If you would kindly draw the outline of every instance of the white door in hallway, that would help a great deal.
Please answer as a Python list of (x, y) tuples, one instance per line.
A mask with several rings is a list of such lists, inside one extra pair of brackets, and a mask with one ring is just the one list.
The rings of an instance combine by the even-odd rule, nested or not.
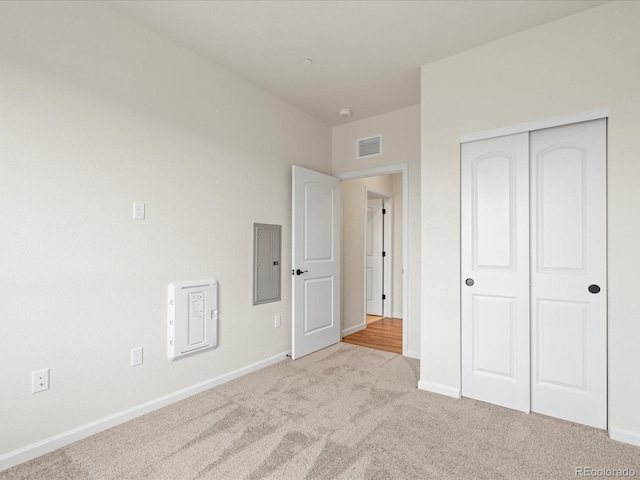
[(514, 135), (468, 143), (461, 145), (462, 203), (462, 353), (462, 394), (467, 397), (527, 412), (530, 406), (529, 395), (529, 222), (528, 199), (529, 194), (528, 133)]
[(383, 200), (380, 198), (373, 198), (367, 200), (366, 243), (366, 314), (371, 315), (383, 316), (383, 311), (383, 221)]
[(336, 343), (341, 340), (340, 299), (340, 214), (341, 210), (340, 179), (297, 166), (292, 167), (292, 235), (292, 358), (296, 359)]
[(606, 119), (592, 121), (531, 132), (531, 259), (532, 411), (603, 429), (607, 428), (607, 323), (606, 208)]

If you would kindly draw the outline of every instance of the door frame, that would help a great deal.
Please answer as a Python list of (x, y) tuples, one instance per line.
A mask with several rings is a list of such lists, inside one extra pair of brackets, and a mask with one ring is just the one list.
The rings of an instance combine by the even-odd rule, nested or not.
[(367, 310), (366, 287), (366, 245), (367, 211), (366, 206), (370, 195), (374, 198), (378, 198), (382, 200), (383, 209), (387, 209), (383, 217), (383, 248), (386, 254), (383, 260), (383, 293), (385, 296), (382, 312), (383, 317), (392, 317), (393, 291), (393, 247), (392, 243), (393, 231), (393, 223), (392, 219), (393, 213), (393, 197), (383, 193), (365, 187), (365, 208), (364, 212), (365, 220), (365, 228), (363, 237), (365, 258), (364, 267), (365, 271), (364, 298), (364, 322), (366, 327)]
[(402, 333), (402, 355), (407, 357), (409, 352), (408, 343), (409, 338), (408, 334), (410, 318), (408, 311), (408, 287), (409, 283), (408, 266), (408, 205), (409, 201), (408, 196), (408, 163), (401, 163), (392, 165), (338, 174), (333, 175), (342, 181), (398, 173), (402, 174), (402, 215), (403, 219), (402, 226), (402, 244), (403, 248), (402, 257), (402, 280), (403, 278), (402, 293), (403, 297), (402, 304), (402, 320), (403, 324)]
[(605, 118), (609, 118), (609, 107), (583, 112), (544, 119), (488, 130), (462, 135), (458, 138), (460, 144), (497, 137), (514, 134), (527, 132), (560, 126)]

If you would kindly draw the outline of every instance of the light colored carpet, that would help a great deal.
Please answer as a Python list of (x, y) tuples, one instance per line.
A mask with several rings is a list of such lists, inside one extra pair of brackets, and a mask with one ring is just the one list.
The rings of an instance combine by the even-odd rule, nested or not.
[(0, 479), (287, 479), (535, 479), (576, 478), (576, 467), (605, 468), (633, 468), (640, 478), (640, 448), (612, 441), (606, 432), (536, 414), (528, 415), (471, 400), (457, 400), (417, 390), (419, 362), (394, 354), (341, 343), (296, 361), (287, 360), (0, 473)]

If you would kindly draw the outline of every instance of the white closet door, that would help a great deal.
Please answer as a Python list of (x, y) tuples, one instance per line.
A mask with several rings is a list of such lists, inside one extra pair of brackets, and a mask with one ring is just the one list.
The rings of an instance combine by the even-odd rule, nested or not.
[(462, 203), (462, 369), (462, 392), (463, 396), (527, 412), (530, 406), (529, 330), (529, 200), (528, 133), (524, 133), (468, 143), (461, 145)]
[(600, 428), (606, 428), (606, 333), (607, 289), (606, 266), (606, 119), (536, 131), (531, 133), (531, 280), (532, 387), (531, 406), (532, 411)]

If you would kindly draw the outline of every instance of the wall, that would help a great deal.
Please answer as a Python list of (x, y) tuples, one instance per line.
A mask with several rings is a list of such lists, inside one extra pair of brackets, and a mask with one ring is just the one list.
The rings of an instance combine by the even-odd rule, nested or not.
[[(331, 129), (291, 106), (133, 22), (99, 2), (0, 2), (0, 288), (3, 300), (0, 304), (0, 455), (179, 390), (288, 351), (291, 345), (291, 259), (291, 167), (293, 163), (330, 174)], [(219, 279), (219, 348), (171, 363), (166, 356), (166, 294), (169, 282), (208, 277)], [(282, 301), (252, 307), (252, 222), (282, 224)], [(29, 391), (32, 370), (51, 368), (51, 389), (34, 395)], [(132, 202), (147, 202), (147, 220), (132, 221)], [(130, 349), (144, 347), (144, 365), (130, 367)], [(283, 328), (274, 328), (274, 315), (282, 315)]]
[(460, 392), (460, 202), (459, 139), (460, 135), (542, 119), (608, 107), (610, 112), (608, 134), (609, 388), (609, 424), (612, 437), (640, 444), (640, 416), (637, 411), (640, 383), (636, 370), (639, 358), (636, 344), (640, 334), (640, 305), (637, 301), (635, 269), (630, 267), (640, 264), (637, 239), (640, 234), (640, 217), (632, 208), (640, 202), (640, 163), (639, 159), (640, 145), (640, 98), (637, 81), (640, 76), (640, 3), (613, 2), (422, 67), (422, 239), (423, 263), (421, 387), (448, 393)]
[[(420, 226), (421, 219), (420, 212), (420, 106), (416, 105), (373, 117), (333, 127), (332, 168), (333, 175), (338, 175), (405, 163), (408, 165), (408, 236), (408, 263), (404, 276), (408, 291), (408, 312), (403, 312), (408, 338), (408, 355), (419, 357), (420, 347)], [(356, 159), (356, 140), (378, 134), (382, 134), (382, 155), (363, 159)]]
[[(392, 302), (392, 312), (402, 312), (402, 174), (391, 174), (343, 181), (341, 185), (342, 203), (342, 289), (341, 293), (342, 303), (341, 317), (343, 335), (352, 333), (365, 326), (364, 290), (365, 284), (365, 227), (366, 189), (393, 197), (393, 235), (392, 239), (393, 271), (392, 283), (393, 295), (388, 295)], [(399, 213), (396, 205), (399, 201), (400, 205)], [(399, 186), (399, 191), (393, 188)]]

